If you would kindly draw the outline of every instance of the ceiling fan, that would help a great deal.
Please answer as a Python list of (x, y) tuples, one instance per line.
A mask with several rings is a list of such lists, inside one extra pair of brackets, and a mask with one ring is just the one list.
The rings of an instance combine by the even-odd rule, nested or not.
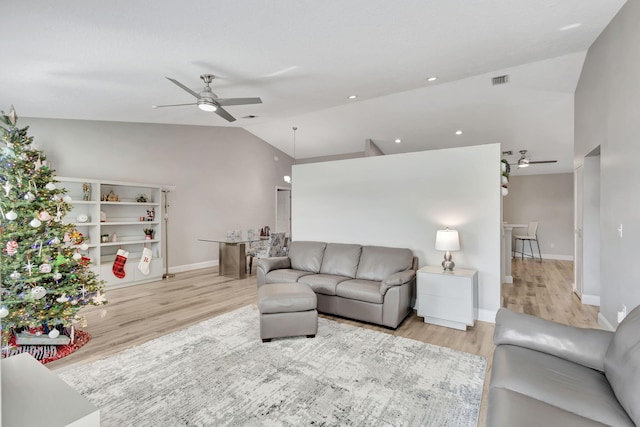
[(200, 76), (206, 86), (199, 92), (195, 92), (173, 78), (165, 77), (170, 81), (197, 98), (196, 103), (164, 105), (155, 105), (151, 108), (173, 107), (176, 106), (197, 105), (201, 110), (209, 112), (214, 112), (223, 118), (230, 122), (237, 120), (222, 107), (224, 106), (230, 106), (252, 104), (258, 104), (263, 103), (259, 97), (251, 98), (219, 98), (216, 94), (212, 92), (210, 85), (215, 78), (213, 74), (204, 74)]
[[(529, 159), (526, 155), (528, 150), (520, 150), (519, 152), (521, 156), (516, 163), (510, 163), (510, 165), (516, 165), (520, 168), (528, 167), (529, 165), (536, 164), (542, 164), (557, 163), (557, 160), (545, 160), (533, 161)], [(514, 153), (511, 151), (506, 151), (502, 154), (508, 156)]]

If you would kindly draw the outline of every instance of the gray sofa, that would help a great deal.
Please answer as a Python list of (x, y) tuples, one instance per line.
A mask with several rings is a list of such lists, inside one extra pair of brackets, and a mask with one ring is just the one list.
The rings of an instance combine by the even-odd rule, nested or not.
[(631, 311), (615, 332), (573, 327), (502, 309), (497, 313), (494, 340), (496, 345), (493, 362), (489, 394), (486, 426), (633, 426), (640, 423), (640, 306)]
[(257, 266), (257, 278), (258, 286), (269, 283), (284, 283), (297, 282), (309, 285), (317, 295), (317, 311), (390, 327), (395, 329), (411, 311), (415, 297), (415, 281), (417, 266), (417, 260), (410, 249), (304, 241), (295, 241), (290, 244), (288, 257), (264, 258), (259, 260)]

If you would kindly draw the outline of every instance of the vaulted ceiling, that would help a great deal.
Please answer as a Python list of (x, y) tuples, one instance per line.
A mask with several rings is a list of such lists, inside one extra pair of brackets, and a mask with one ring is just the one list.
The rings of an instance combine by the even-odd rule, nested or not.
[[(293, 156), (293, 126), (297, 126), (295, 154), (298, 159), (363, 151), (366, 139), (372, 139), (386, 154), (498, 142), (515, 153), (509, 160), (517, 161), (517, 150), (528, 149), (532, 160), (558, 159), (558, 163), (527, 168), (526, 173), (570, 172), (572, 168), (573, 122), (573, 96), (587, 49), (624, 4), (625, 0), (352, 0), (346, 1), (278, 0), (190, 1), (150, 0), (95, 2), (70, 0), (53, 2), (5, 2), (0, 21), (4, 36), (0, 74), (0, 101), (4, 110), (14, 103), (20, 116), (195, 125), (243, 127), (272, 145)], [(201, 111), (195, 106), (152, 109), (153, 104), (193, 103), (193, 97), (164, 78), (171, 76), (197, 92), (204, 86), (199, 76), (208, 72), (217, 76), (211, 87), (221, 97), (262, 97), (263, 104), (226, 107), (238, 120), (230, 124), (215, 114)], [(493, 86), (490, 78), (509, 73), (509, 84)], [(439, 78), (431, 83), (425, 79), (433, 75)]]

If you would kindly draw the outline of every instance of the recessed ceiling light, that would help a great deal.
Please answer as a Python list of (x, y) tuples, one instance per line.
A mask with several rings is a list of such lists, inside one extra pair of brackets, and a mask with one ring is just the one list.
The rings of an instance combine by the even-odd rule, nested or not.
[(357, 97), (357, 95), (351, 95), (347, 98), (350, 99), (356, 99)]
[(429, 76), (426, 80), (428, 81), (426, 82), (432, 82), (438, 79), (438, 77), (434, 76), (430, 77)]
[(559, 30), (561, 31), (565, 31), (577, 28), (581, 26), (583, 24), (579, 23), (574, 23), (560, 28)]
[(400, 138), (396, 138), (398, 139), (395, 139), (395, 143), (397, 144), (401, 143), (401, 139)]
[(248, 119), (253, 119), (259, 117), (255, 115), (246, 115), (248, 116), (244, 116), (241, 118)]
[(454, 133), (457, 135), (461, 135), (463, 132), (462, 130), (458, 130)]

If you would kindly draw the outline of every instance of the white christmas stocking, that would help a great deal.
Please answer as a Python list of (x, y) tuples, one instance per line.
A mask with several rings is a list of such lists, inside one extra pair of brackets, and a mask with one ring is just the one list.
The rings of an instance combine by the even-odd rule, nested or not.
[(138, 265), (138, 269), (145, 275), (148, 275), (150, 272), (150, 264), (152, 256), (152, 251), (148, 248), (144, 247), (146, 248), (143, 248), (142, 257)]

